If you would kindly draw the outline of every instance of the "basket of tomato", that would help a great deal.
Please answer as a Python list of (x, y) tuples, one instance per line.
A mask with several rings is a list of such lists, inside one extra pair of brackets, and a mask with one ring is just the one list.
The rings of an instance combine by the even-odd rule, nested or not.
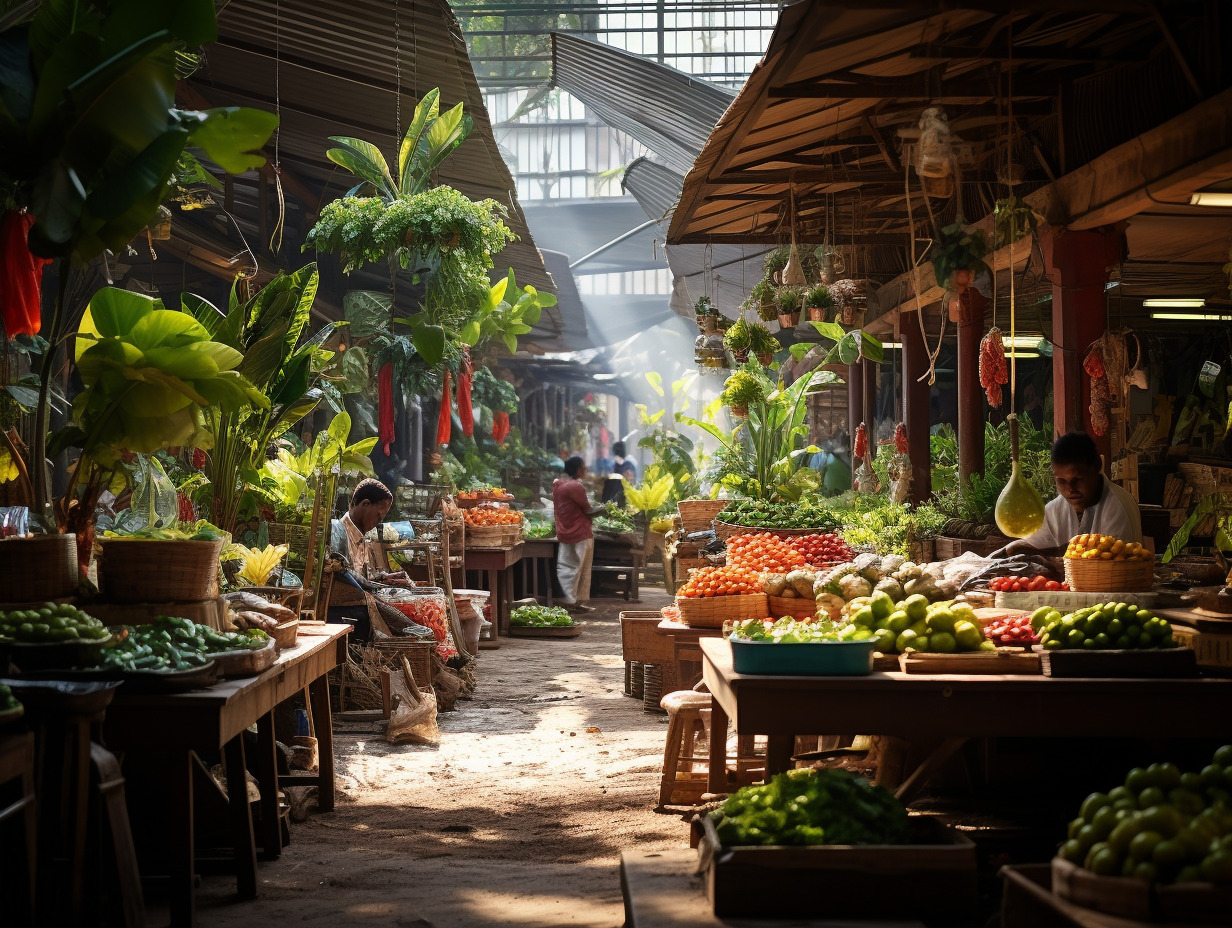
[(762, 590), (758, 573), (752, 569), (729, 566), (700, 568), (691, 572), (689, 578), (677, 591), (676, 602), (681, 622), (691, 626), (721, 628), (725, 621), (767, 617), (767, 596)]
[(521, 513), (508, 508), (494, 505), (484, 505), (465, 510), (463, 514), (466, 524), (466, 538), (468, 547), (486, 548), (511, 548), (521, 540), (523, 527), (523, 518)]
[(1037, 575), (1033, 577), (1001, 577), (993, 579), (989, 584), (989, 589), (994, 592), (1054, 592), (1069, 591), (1070, 587), (1067, 583), (1054, 580), (1042, 575)]

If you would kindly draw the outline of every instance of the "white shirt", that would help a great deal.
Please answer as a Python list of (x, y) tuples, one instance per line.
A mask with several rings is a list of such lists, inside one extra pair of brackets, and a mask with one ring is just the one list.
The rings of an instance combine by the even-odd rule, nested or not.
[(1021, 540), (1026, 544), (1038, 549), (1045, 549), (1065, 546), (1075, 535), (1091, 533), (1106, 535), (1128, 542), (1143, 542), (1140, 513), (1137, 504), (1130, 493), (1114, 483), (1104, 475), (1103, 480), (1103, 491), (1099, 500), (1079, 515), (1064, 497), (1058, 496), (1046, 504), (1043, 528)]
[[(348, 512), (343, 515), (341, 519), (332, 521), (331, 545), (334, 549), (347, 556), (352, 573), (357, 576), (364, 577), (370, 561), (370, 553), (368, 539), (351, 520)], [(345, 549), (342, 544), (345, 537)]]

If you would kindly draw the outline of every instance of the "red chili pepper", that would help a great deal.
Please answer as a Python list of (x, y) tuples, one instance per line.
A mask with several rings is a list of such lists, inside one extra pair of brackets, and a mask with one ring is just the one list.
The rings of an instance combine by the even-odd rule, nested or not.
[(474, 428), (473, 411), (471, 397), (473, 370), (468, 347), (463, 346), (463, 358), (458, 377), (457, 391), (458, 412), (464, 436), (470, 437), (473, 435)]
[(50, 261), (32, 254), (28, 247), (28, 235), (35, 218), (28, 213), (10, 210), (0, 220), (0, 316), (8, 339), (21, 334), (36, 335), (41, 327), (41, 285), (43, 268)]
[(861, 423), (857, 429), (854, 441), (854, 455), (856, 459), (862, 459), (866, 457), (868, 452), (868, 443), (867, 430), (865, 424)]
[(907, 432), (905, 424), (900, 422), (896, 427), (894, 437), (895, 446), (898, 453), (906, 455), (909, 451), (909, 446)]
[(390, 452), (390, 445), (395, 439), (395, 422), (392, 383), (392, 364), (387, 362), (380, 368), (378, 380), (378, 425), (379, 439), (382, 444), (384, 454), (388, 456)]
[(498, 411), (493, 414), (493, 438), (498, 444), (502, 444), (509, 434), (511, 429), (508, 412)]
[(443, 387), (437, 433), (437, 445), (449, 444), (451, 436), (451, 383), (449, 370), (444, 372)]

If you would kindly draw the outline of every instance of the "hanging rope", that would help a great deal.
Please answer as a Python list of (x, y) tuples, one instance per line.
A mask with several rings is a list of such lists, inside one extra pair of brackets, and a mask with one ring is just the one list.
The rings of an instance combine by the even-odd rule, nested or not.
[(280, 142), (281, 120), (280, 89), (280, 55), (281, 21), (280, 6), (281, 0), (275, 2), (275, 105), (278, 125), (275, 130), (274, 155), (272, 167), (278, 206), (278, 216), (273, 228), (268, 245), (270, 250), (275, 253), (281, 251), (286, 215), (286, 201), (280, 177)]
[(924, 324), (922, 303), (919, 285), (919, 263), (917, 255), (912, 203), (909, 178), (910, 167), (904, 163), (904, 186), (909, 225), (911, 268), (911, 277), (915, 300), (917, 321), (929, 361), (928, 370), (918, 378), (917, 382), (927, 381), (930, 386), (934, 385), (936, 380), (936, 365), (943, 342), (948, 315), (943, 306), (940, 329), (935, 350), (929, 348)]

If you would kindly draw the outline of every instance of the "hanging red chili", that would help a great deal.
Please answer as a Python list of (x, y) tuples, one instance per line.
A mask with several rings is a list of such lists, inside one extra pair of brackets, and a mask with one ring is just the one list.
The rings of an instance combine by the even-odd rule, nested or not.
[(380, 368), (378, 380), (378, 424), (379, 440), (382, 444), (384, 454), (388, 456), (390, 452), (390, 445), (395, 439), (395, 418), (392, 383), (392, 365), (388, 361)]
[(41, 285), (43, 269), (49, 260), (32, 255), (28, 247), (28, 235), (35, 218), (28, 213), (10, 210), (0, 220), (0, 315), (8, 339), (21, 334), (36, 335), (41, 327)]
[(443, 387), (436, 440), (438, 445), (448, 444), (451, 437), (451, 376), (449, 371), (444, 372)]
[(901, 422), (897, 424), (894, 435), (894, 443), (897, 451), (901, 454), (908, 454), (909, 450), (907, 431), (904, 423)]
[(458, 412), (464, 436), (473, 437), (474, 427), (473, 409), (471, 400), (473, 375), (473, 369), (468, 348), (464, 346), (462, 363), (459, 371), (457, 387), (457, 396)]
[(980, 348), (979, 367), (980, 381), (986, 392), (989, 406), (995, 408), (1000, 406), (1003, 398), (1001, 385), (1008, 383), (1008, 373), (1001, 330), (994, 325), (981, 342)]
[(865, 458), (868, 452), (868, 439), (867, 430), (865, 424), (861, 423), (858, 427), (855, 435), (854, 444), (854, 455), (857, 460)]
[(498, 411), (493, 414), (493, 438), (498, 444), (502, 444), (509, 434), (511, 430), (509, 416), (508, 412)]

